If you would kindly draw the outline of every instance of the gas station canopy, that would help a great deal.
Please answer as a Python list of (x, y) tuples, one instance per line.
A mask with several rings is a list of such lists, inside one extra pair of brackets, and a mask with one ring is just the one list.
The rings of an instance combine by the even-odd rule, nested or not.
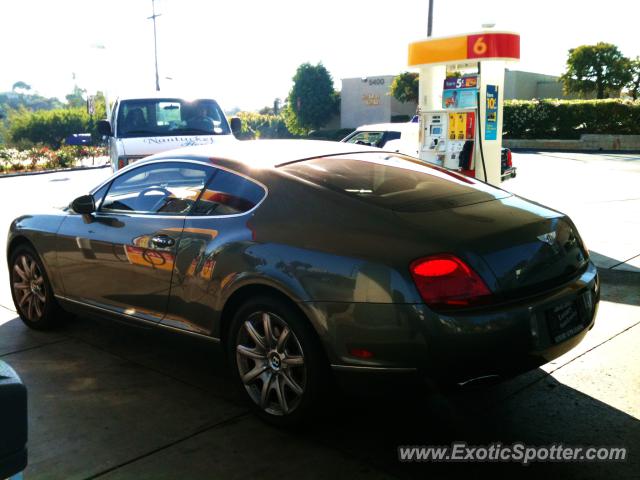
[(465, 62), (471, 60), (520, 60), (520, 38), (519, 34), (508, 32), (480, 32), (471, 34), (448, 37), (433, 38), (412, 43), (409, 46), (408, 66), (415, 66), (433, 64), (459, 62)]

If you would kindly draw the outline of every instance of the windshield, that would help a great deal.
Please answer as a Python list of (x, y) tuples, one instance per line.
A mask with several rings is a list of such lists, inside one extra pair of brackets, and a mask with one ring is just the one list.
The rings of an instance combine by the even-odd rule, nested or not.
[(452, 171), (429, 166), (419, 161), (403, 156), (384, 153), (365, 153), (351, 155), (347, 158), (338, 156), (312, 159), (288, 164), (280, 168), (285, 171), (306, 180), (338, 192), (381, 207), (403, 212), (424, 211), (462, 206), (507, 197), (509, 193)]
[(230, 134), (230, 129), (223, 113), (215, 101), (207, 99), (191, 101), (167, 98), (168, 99), (145, 99), (125, 100), (120, 102), (117, 120), (117, 134), (118, 138), (183, 135), (215, 135)]

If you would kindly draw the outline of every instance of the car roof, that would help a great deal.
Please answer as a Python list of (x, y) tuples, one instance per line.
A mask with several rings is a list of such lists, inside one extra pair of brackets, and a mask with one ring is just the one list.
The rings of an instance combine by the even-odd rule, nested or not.
[(181, 99), (186, 101), (201, 100), (215, 100), (213, 96), (205, 95), (184, 94), (184, 93), (169, 91), (154, 91), (152, 92), (145, 92), (131, 93), (117, 96), (117, 100), (122, 101), (130, 100), (163, 99)]
[(367, 146), (328, 141), (291, 139), (283, 140), (255, 140), (237, 141), (186, 147), (160, 153), (146, 158), (136, 163), (172, 159), (196, 159), (210, 161), (226, 161), (225, 163), (265, 168), (276, 167), (286, 164), (303, 160), (322, 157), (355, 153), (374, 152), (381, 153), (381, 149)]
[(403, 131), (407, 130), (418, 129), (419, 125), (414, 122), (407, 122), (405, 123), (383, 123), (375, 124), (363, 125), (357, 128), (356, 131)]

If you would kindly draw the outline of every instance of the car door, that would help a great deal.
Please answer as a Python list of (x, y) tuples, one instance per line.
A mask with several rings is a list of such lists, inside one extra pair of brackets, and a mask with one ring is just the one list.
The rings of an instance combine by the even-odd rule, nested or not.
[(197, 199), (212, 172), (211, 168), (201, 163), (185, 161), (161, 161), (140, 166), (124, 172), (111, 181), (107, 187), (96, 192), (105, 194), (97, 199), (97, 211), (91, 215), (70, 214), (60, 228), (57, 241), (59, 269), (66, 299), (159, 323), (166, 311), (177, 248), (187, 214)]
[(246, 271), (253, 260), (251, 255), (245, 253), (254, 243), (253, 233), (249, 225), (252, 212), (263, 200), (267, 194), (267, 188), (255, 180), (232, 171), (216, 167), (202, 194), (186, 219), (177, 253), (167, 314), (162, 323), (173, 327), (200, 333), (218, 335), (216, 320), (220, 313), (218, 309), (221, 289), (234, 277)]

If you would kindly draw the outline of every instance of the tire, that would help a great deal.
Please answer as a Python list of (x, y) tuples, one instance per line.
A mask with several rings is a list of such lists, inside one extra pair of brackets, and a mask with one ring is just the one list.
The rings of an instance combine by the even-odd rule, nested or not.
[[(272, 296), (258, 296), (245, 302), (234, 315), (227, 340), (228, 358), (238, 385), (246, 395), (253, 410), (260, 418), (273, 425), (284, 428), (302, 426), (319, 412), (318, 407), (327, 390), (328, 364), (315, 332), (302, 314), (286, 302)], [(270, 342), (264, 336), (268, 324), (272, 333)]]
[(61, 323), (62, 311), (55, 299), (52, 288), (41, 260), (36, 251), (30, 245), (20, 245), (11, 252), (9, 264), (10, 285), (13, 302), (22, 321), (30, 328), (37, 330), (49, 330), (55, 328)]

